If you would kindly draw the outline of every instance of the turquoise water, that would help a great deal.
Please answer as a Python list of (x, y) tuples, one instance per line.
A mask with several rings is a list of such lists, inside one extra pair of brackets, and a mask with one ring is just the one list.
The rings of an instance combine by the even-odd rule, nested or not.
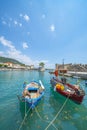
[[(53, 91), (50, 84), (50, 74), (46, 71), (47, 72), (29, 71), (0, 71), (0, 130), (19, 130), (21, 124), (24, 118), (25, 110), (25, 104), (19, 101), (17, 97), (17, 95), (20, 95), (23, 89), (22, 86), (24, 81), (31, 82), (29, 81), (36, 80), (42, 80), (43, 83), (45, 87), (45, 94), (41, 101), (40, 101), (38, 105), (33, 111), (29, 111), (29, 112), (21, 128), (21, 130), (46, 130), (46, 129), (49, 124), (58, 113), (65, 102), (66, 100), (66, 98)], [(70, 100), (67, 101), (64, 107), (55, 120), (54, 119), (53, 125), (50, 125), (47, 130), (69, 130), (67, 129), (74, 130), (87, 130), (87, 86), (86, 88), (83, 80), (81, 83), (86, 92), (86, 95), (81, 105), (78, 105), (73, 102)], [(74, 83), (75, 81), (75, 79), (68, 78), (70, 79), (68, 80)], [(28, 107), (27, 110), (28, 112)]]

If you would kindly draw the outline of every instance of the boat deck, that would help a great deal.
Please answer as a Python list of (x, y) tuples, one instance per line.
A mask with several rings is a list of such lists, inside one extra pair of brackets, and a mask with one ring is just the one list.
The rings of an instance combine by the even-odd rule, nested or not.
[(40, 96), (40, 93), (38, 92), (34, 93), (36, 92), (31, 92), (33, 93), (30, 93), (31, 98), (36, 98)]

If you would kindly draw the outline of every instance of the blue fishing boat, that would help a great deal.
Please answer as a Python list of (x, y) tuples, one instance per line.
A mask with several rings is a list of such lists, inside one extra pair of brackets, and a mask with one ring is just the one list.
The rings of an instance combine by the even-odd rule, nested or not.
[(39, 82), (34, 81), (29, 83), (29, 84), (24, 83), (23, 87), (24, 85), (24, 89), (22, 95), (22, 101), (26, 102), (29, 107), (33, 109), (34, 107), (35, 109), (35, 107), (42, 98), (44, 95), (44, 91), (45, 89), (40, 79)]

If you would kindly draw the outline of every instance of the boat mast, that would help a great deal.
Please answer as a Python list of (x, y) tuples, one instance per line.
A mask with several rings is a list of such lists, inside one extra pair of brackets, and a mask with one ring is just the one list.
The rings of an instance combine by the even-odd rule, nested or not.
[(64, 58), (63, 60), (63, 79), (64, 77)]

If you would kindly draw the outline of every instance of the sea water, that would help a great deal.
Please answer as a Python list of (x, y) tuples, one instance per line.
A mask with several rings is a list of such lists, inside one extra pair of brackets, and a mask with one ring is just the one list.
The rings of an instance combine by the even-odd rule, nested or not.
[[(36, 71), (30, 70), (32, 71), (21, 71), (17, 70), (19, 71), (0, 71), (0, 130), (69, 130), (67, 129), (74, 130), (87, 130), (87, 86), (86, 88), (85, 83), (84, 81), (80, 81), (81, 85), (85, 91), (86, 93), (86, 94), (82, 103), (82, 104), (79, 105), (70, 100), (69, 100), (56, 92), (51, 88), (50, 79), (51, 77), (48, 71), (42, 72)], [(45, 88), (45, 94), (44, 96), (35, 109), (28, 111), (29, 110), (24, 102), (20, 102), (17, 96), (17, 95), (21, 95), (23, 88), (23, 84), (25, 81), (28, 82), (41, 80)], [(68, 80), (72, 83), (76, 82), (75, 81), (75, 79), (68, 78), (67, 80)], [(28, 113), (26, 117), (24, 121), (25, 113), (29, 112)]]

